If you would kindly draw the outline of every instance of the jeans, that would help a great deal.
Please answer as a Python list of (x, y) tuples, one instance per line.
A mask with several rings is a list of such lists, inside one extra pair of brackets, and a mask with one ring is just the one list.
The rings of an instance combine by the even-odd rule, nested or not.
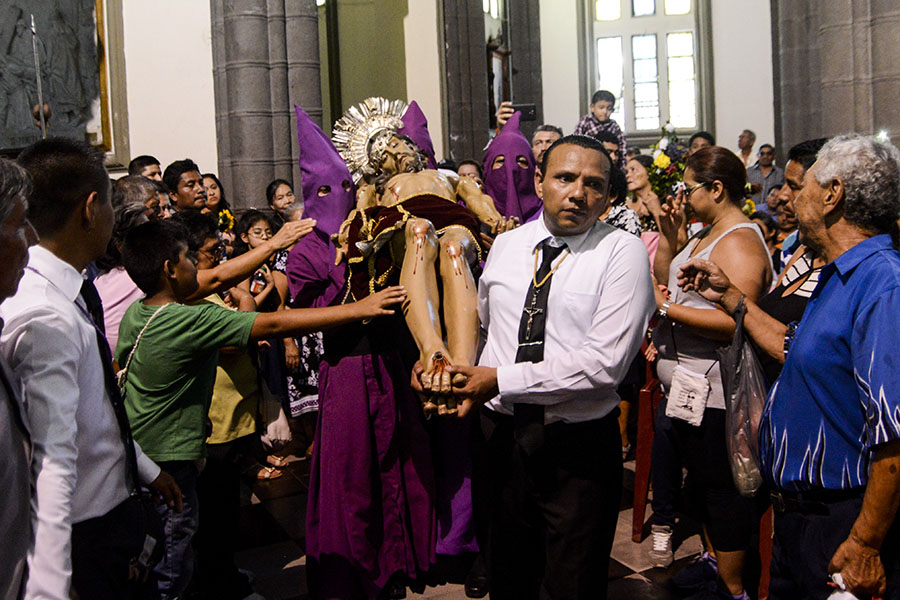
[(651, 453), (651, 477), (653, 492), (651, 503), (653, 514), (650, 522), (657, 525), (667, 525), (674, 528), (676, 516), (675, 506), (682, 486), (682, 462), (674, 438), (674, 430), (671, 417), (666, 416), (666, 399), (659, 404), (655, 421), (653, 446)]
[[(827, 567), (836, 550), (847, 538), (861, 510), (862, 497), (827, 504), (827, 515), (803, 514), (796, 512), (774, 513), (774, 542), (770, 572), (769, 598), (773, 600), (826, 600), (834, 590), (827, 585), (828, 579)], [(887, 592), (884, 596), (885, 600), (897, 600), (900, 596), (900, 522), (895, 520), (882, 545), (880, 556), (886, 574)]]
[(192, 539), (197, 529), (198, 524), (199, 506), (197, 492), (197, 481), (199, 470), (195, 461), (165, 461), (157, 463), (161, 469), (173, 477), (181, 490), (183, 498), (183, 511), (179, 513), (163, 504), (157, 508), (164, 522), (166, 554), (154, 570), (154, 577), (160, 600), (174, 600), (182, 598), (191, 581), (194, 568), (194, 553), (192, 547)]

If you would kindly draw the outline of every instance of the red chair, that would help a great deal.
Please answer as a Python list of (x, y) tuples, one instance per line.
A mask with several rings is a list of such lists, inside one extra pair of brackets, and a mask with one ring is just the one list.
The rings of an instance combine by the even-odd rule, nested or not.
[(648, 364), (648, 373), (647, 382), (639, 392), (635, 479), (633, 507), (632, 540), (637, 543), (642, 542), (646, 508), (650, 483), (651, 455), (654, 433), (655, 416), (659, 404), (663, 397), (660, 381), (654, 377)]
[(760, 522), (759, 543), (759, 550), (761, 565), (761, 574), (758, 595), (759, 600), (766, 600), (768, 597), (768, 587), (770, 579), (770, 566), (772, 557), (773, 543), (773, 511), (770, 506), (762, 517)]

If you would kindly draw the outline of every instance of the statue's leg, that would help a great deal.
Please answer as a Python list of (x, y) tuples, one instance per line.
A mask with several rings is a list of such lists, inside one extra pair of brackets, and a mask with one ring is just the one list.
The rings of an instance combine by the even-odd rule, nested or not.
[[(469, 264), (475, 253), (473, 243), (463, 230), (456, 228), (449, 228), (440, 239), (440, 271), (443, 287), (443, 309), (444, 321), (447, 331), (447, 343), (455, 364), (473, 366), (476, 357), (479, 331), (479, 318), (477, 312), (477, 288)], [(455, 401), (448, 401), (448, 408), (455, 408)]]
[(443, 287), (443, 308), (444, 322), (447, 329), (447, 343), (455, 364), (464, 365), (473, 365), (477, 350), (479, 322), (477, 311), (477, 288), (469, 265), (475, 251), (472, 241), (460, 228), (450, 228), (440, 238), (440, 271)]
[(437, 391), (450, 392), (449, 375), (444, 376), (443, 367), (450, 362), (447, 350), (443, 343), (440, 320), (440, 299), (438, 291), (435, 268), (438, 252), (438, 241), (432, 223), (423, 219), (411, 219), (406, 223), (404, 239), (405, 246), (400, 277), (400, 283), (406, 288), (407, 298), (402, 307), (406, 321), (420, 351), (420, 358), (425, 372), (422, 377), (423, 385)]

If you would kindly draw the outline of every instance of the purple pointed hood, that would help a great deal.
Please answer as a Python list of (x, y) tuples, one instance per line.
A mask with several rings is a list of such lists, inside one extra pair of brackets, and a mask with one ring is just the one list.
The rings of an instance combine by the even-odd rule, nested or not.
[(409, 105), (402, 118), (404, 126), (398, 130), (397, 133), (408, 136), (426, 155), (428, 160), (427, 163), (428, 168), (433, 169), (437, 168), (434, 149), (427, 126), (427, 119), (422, 111), (416, 101), (412, 101)]
[(346, 218), (354, 205), (356, 189), (346, 164), (334, 147), (331, 141), (302, 108), (295, 104), (299, 153), (298, 163), (301, 172), (302, 192), (304, 203), (303, 216), (317, 220), (317, 228), (330, 235), (338, 232), (341, 224)]
[[(519, 128), (521, 113), (517, 111), (507, 122), (499, 133), (491, 142), (485, 152), (483, 163), (485, 192), (493, 198), (498, 211), (505, 217), (518, 217), (522, 223), (532, 220), (539, 214), (542, 208), (542, 202), (534, 189), (535, 161), (530, 144)], [(494, 169), (492, 167), (496, 158), (502, 155), (505, 159), (502, 167)], [(527, 169), (518, 164), (518, 157), (524, 157), (527, 162)]]

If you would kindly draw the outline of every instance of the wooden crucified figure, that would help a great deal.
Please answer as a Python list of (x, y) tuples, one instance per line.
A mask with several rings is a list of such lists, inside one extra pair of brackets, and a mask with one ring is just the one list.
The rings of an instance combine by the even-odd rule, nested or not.
[[(371, 153), (374, 174), (359, 189), (356, 208), (342, 227), (339, 237), (339, 260), (345, 252), (351, 268), (347, 299), (378, 291), (396, 276), (408, 292), (403, 308), (406, 322), (417, 345), (424, 372), (421, 379), (425, 387), (433, 392), (426, 401), (425, 410), (453, 415), (457, 404), (451, 393), (450, 373), (445, 369), (451, 365), (473, 365), (476, 357), (478, 338), (477, 290), (471, 268), (481, 262), (480, 228), (482, 223), (495, 235), (517, 226), (519, 220), (503, 218), (473, 177), (448, 175), (426, 167), (426, 157), (409, 137), (384, 130), (369, 143), (379, 151)], [(456, 202), (458, 198), (465, 202), (465, 208)]]

